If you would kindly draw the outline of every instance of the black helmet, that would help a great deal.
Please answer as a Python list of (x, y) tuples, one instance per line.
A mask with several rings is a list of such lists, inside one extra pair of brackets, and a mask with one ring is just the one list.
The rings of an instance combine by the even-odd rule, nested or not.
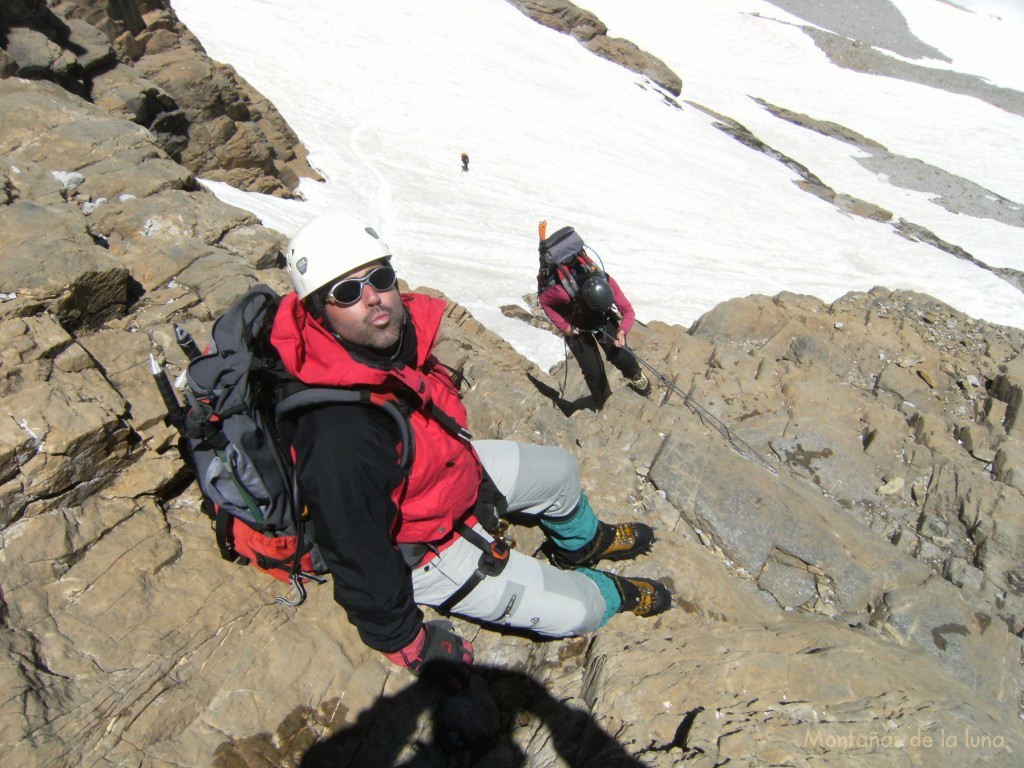
[(613, 292), (606, 278), (600, 275), (593, 275), (584, 282), (581, 291), (581, 296), (588, 307), (595, 311), (604, 313), (610, 309), (614, 302)]

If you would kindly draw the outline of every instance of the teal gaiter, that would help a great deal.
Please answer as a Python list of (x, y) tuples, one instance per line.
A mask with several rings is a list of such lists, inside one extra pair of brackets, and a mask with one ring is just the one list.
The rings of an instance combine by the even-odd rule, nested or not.
[[(541, 518), (540, 525), (555, 545), (567, 551), (577, 551), (589, 544), (598, 532), (598, 519), (593, 511), (585, 494), (581, 493), (579, 503), (575, 511), (564, 517), (555, 519)], [(578, 568), (577, 572), (591, 579), (599, 589), (606, 604), (606, 610), (601, 622), (602, 627), (621, 607), (621, 596), (612, 579), (605, 573), (587, 568)]]
[(622, 604), (622, 598), (612, 578), (605, 573), (587, 568), (581, 568), (575, 571), (591, 579), (598, 587), (606, 603), (606, 609), (600, 626), (604, 625), (620, 608)]
[(585, 494), (581, 493), (579, 503), (575, 511), (564, 517), (554, 519), (542, 517), (539, 524), (556, 546), (568, 551), (575, 551), (581, 549), (592, 541), (598, 530), (598, 520), (589, 503)]

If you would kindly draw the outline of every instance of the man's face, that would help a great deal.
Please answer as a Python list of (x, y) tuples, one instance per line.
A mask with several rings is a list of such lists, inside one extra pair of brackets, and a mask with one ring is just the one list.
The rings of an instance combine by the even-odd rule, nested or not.
[[(363, 284), (360, 298), (352, 305), (340, 306), (329, 297), (325, 304), (325, 319), (330, 328), (349, 343), (381, 350), (388, 349), (399, 339), (404, 322), (405, 310), (396, 284), (387, 290), (378, 291), (368, 282)], [(387, 266), (387, 262), (382, 260), (365, 266), (346, 274), (338, 280), (365, 277), (382, 266)]]

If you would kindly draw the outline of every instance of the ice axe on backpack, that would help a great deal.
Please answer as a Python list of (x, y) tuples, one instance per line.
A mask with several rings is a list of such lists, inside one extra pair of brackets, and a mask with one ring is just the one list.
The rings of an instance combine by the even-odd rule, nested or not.
[[(175, 426), (180, 433), (184, 433), (184, 424), (185, 412), (175, 393), (174, 389), (164, 368), (151, 352), (150, 359), (151, 372), (167, 411), (166, 422), (170, 425)], [(175, 323), (171, 323), (177, 344), (190, 362), (201, 356), (201, 351), (193, 336), (186, 330)]]
[(174, 331), (176, 342), (189, 361), (190, 362), (201, 356), (202, 352), (195, 341), (192, 335), (185, 329), (173, 322), (172, 327)]
[(180, 434), (183, 430), (184, 422), (184, 411), (174, 392), (173, 387), (163, 367), (156, 359), (152, 353), (149, 354), (151, 371), (167, 412), (165, 419), (166, 423), (177, 428)]
[[(175, 393), (174, 388), (164, 368), (157, 360), (154, 355), (150, 353), (150, 368), (162, 400), (167, 410), (166, 422), (178, 428), (179, 432), (183, 431), (184, 425), (184, 410)], [(202, 354), (192, 335), (178, 324), (172, 323), (176, 341), (179, 347), (186, 356), (189, 362), (196, 359)]]

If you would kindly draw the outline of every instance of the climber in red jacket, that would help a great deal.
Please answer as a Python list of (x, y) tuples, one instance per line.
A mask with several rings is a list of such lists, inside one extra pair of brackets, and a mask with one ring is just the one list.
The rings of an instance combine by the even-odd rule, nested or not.
[[(330, 214), (305, 225), (288, 244), (287, 266), (295, 291), (284, 297), (273, 324), (272, 341), (290, 374), (307, 385), (353, 388), (401, 398), (408, 406), (413, 445), (404, 446), (396, 423), (379, 408), (324, 403), (297, 414), (286, 430), (295, 452), (300, 494), (311, 515), (317, 543), (333, 578), (335, 596), (365, 643), (416, 674), (426, 673), (456, 688), (467, 682), (473, 650), (445, 621), (424, 622), (418, 603), (490, 624), (529, 630), (543, 636), (558, 637), (593, 632), (619, 611), (650, 617), (671, 607), (670, 591), (658, 581), (594, 570), (597, 561), (633, 558), (652, 547), (653, 530), (641, 522), (609, 524), (599, 521), (582, 490), (576, 460), (561, 448), (497, 440), (471, 441), (465, 411), (452, 373), (432, 354), (446, 302), (422, 294), (400, 294), (389, 248), (374, 231), (341, 214)], [(547, 535), (550, 563), (509, 549), (481, 524), (487, 510), (506, 510), (535, 519)], [(413, 450), (411, 467), (404, 473), (398, 459), (403, 451)]]

